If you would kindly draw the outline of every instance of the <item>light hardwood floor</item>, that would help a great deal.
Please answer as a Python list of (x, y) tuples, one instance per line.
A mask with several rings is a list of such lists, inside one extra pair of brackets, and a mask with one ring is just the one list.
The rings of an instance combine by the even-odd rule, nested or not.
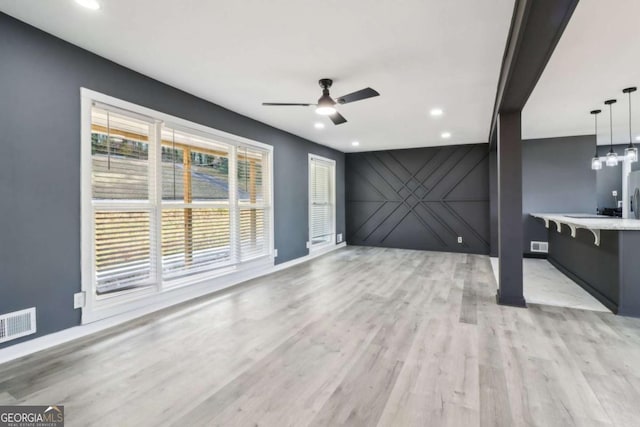
[(229, 291), (139, 319), (130, 325), (0, 366), (0, 403), (64, 404), (67, 426), (138, 426), (344, 426), (637, 426), (640, 422), (640, 321), (599, 312), (534, 305), (525, 310), (495, 304), (495, 283), (488, 256), (355, 247), (348, 247), (304, 264), (253, 281)]

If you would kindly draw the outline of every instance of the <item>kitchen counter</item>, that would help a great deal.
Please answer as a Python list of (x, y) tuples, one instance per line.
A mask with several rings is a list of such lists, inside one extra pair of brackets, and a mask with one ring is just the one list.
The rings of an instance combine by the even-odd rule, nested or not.
[(545, 224), (548, 228), (549, 221), (575, 227), (588, 229), (601, 230), (635, 230), (640, 231), (640, 220), (636, 219), (622, 219), (622, 218), (591, 214), (558, 214), (536, 213), (532, 213), (531, 216), (545, 220)]
[(640, 220), (600, 216), (589, 214), (560, 214), (534, 213), (530, 215), (543, 220), (548, 230), (548, 260), (561, 271), (585, 289), (615, 313), (636, 317), (640, 317)]

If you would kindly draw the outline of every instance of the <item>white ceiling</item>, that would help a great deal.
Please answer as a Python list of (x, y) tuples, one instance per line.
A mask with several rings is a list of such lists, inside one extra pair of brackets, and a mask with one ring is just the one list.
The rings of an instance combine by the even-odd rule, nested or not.
[[(602, 101), (612, 98), (619, 100), (613, 107), (614, 143), (629, 143), (628, 116), (628, 99), (621, 89), (631, 86), (640, 86), (640, 32), (638, 26), (640, 15), (640, 0), (617, 0), (613, 1), (591, 0), (581, 0), (578, 5), (541, 78), (523, 111), (523, 135), (524, 139), (589, 134), (594, 133), (594, 122), (589, 110), (602, 109), (603, 113), (599, 115), (599, 144), (609, 144), (609, 111)], [(640, 134), (640, 91), (632, 94), (634, 140)]]
[[(500, 67), (514, 1), (432, 0), (376, 1), (366, 0), (268, 0), (223, 1), (201, 0), (100, 0), (102, 7), (98, 12), (84, 9), (71, 0), (0, 0), (0, 10), (73, 43), (130, 68), (260, 121), (343, 151), (360, 151), (451, 144), (486, 142)], [(335, 126), (309, 108), (260, 106), (261, 102), (315, 102), (321, 93), (316, 80), (324, 77), (335, 79), (331, 94), (335, 97), (369, 86), (381, 92), (381, 97), (339, 107), (341, 112), (349, 121), (346, 125)], [(441, 107), (446, 114), (437, 119), (429, 117), (429, 109)], [(325, 121), (326, 129), (318, 130), (313, 127), (315, 121)], [(440, 139), (443, 131), (452, 132), (449, 140)], [(351, 147), (352, 140), (360, 141), (360, 147)], [(589, 104), (581, 107), (580, 111), (591, 108)]]

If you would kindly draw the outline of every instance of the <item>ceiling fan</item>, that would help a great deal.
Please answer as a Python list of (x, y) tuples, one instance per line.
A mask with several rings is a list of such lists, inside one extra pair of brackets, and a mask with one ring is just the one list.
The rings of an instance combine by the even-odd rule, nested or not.
[(322, 89), (322, 95), (318, 100), (317, 104), (307, 103), (274, 103), (266, 102), (261, 104), (264, 106), (300, 106), (305, 107), (312, 106), (316, 106), (316, 114), (325, 115), (329, 117), (336, 126), (348, 121), (336, 110), (336, 104), (345, 104), (374, 97), (380, 95), (377, 91), (369, 87), (340, 97), (335, 100), (330, 96), (329, 89), (332, 86), (333, 80), (324, 78), (319, 80), (319, 84)]

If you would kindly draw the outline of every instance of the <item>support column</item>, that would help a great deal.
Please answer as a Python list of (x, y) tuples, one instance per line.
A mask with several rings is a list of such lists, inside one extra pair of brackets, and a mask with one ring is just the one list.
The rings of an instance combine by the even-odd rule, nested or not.
[(498, 228), (498, 185), (497, 178), (498, 174), (497, 167), (497, 148), (496, 150), (497, 143), (492, 143), (492, 147), (489, 155), (490, 169), (489, 167), (490, 203), (490, 257), (499, 257)]
[(523, 233), (522, 210), (522, 154), (521, 131), (521, 111), (499, 113), (497, 126), (498, 204), (499, 275), (499, 287), (497, 295), (497, 300), (499, 304), (523, 307), (527, 307), (523, 294)]

